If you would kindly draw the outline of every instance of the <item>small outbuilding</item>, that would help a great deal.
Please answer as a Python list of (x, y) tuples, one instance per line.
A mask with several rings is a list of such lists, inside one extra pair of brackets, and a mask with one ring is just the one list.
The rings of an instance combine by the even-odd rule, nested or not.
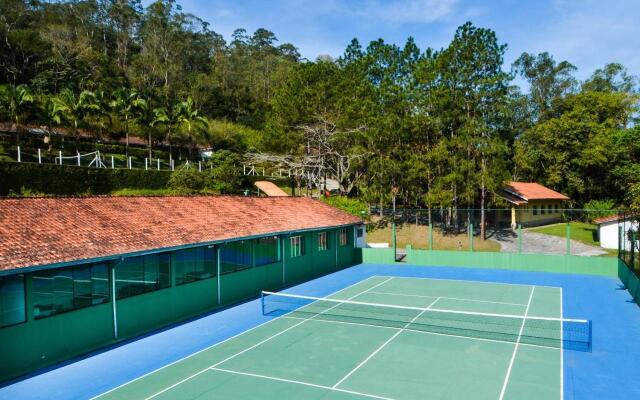
[[(595, 219), (594, 222), (598, 227), (598, 235), (601, 247), (608, 249), (618, 249), (620, 242), (620, 231), (627, 232), (632, 231), (638, 233), (638, 222), (630, 220), (628, 216), (618, 215), (612, 215)], [(630, 248), (630, 239), (628, 236), (625, 248)]]
[(501, 222), (508, 223), (514, 229), (517, 225), (528, 226), (534, 226), (555, 223), (561, 221), (562, 211), (565, 202), (570, 198), (562, 194), (535, 182), (509, 182), (502, 190), (499, 195), (510, 204), (510, 212), (502, 212), (497, 219)]

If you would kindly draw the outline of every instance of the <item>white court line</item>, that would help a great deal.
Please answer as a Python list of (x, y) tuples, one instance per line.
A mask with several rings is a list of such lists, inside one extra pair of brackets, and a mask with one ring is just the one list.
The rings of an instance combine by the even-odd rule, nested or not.
[(414, 317), (411, 321), (406, 324), (385, 342), (374, 351), (366, 358), (354, 368), (333, 386), (334, 389), (341, 384), (360, 368), (364, 365), (373, 357), (392, 341), (401, 333), (412, 323), (417, 319), (441, 298), (436, 298), (430, 305)]
[[(408, 328), (404, 328), (404, 332), (411, 332), (420, 334), (440, 336), (457, 338), (466, 339), (474, 341), (480, 341), (506, 344), (510, 345), (514, 345), (515, 341), (509, 341), (494, 339), (490, 339), (471, 336), (466, 336), (434, 332), (420, 330)], [(338, 324), (363, 326), (368, 327), (395, 330), (402, 330), (402, 328), (361, 323), (341, 321), (317, 319), (314, 319), (314, 322)], [(557, 349), (556, 347), (533, 344), (525, 343), (520, 343), (520, 346), (548, 349)], [(281, 318), (300, 320), (306, 320), (304, 318), (289, 316), (284, 316)]]
[[(284, 333), (320, 315), (324, 312), (327, 312), (341, 304), (340, 301), (333, 306), (321, 312), (299, 322), (245, 349), (226, 358), (221, 361), (209, 366), (206, 368), (179, 381), (150, 396), (146, 397), (145, 400), (149, 400), (159, 395), (168, 391), (185, 382), (205, 372), (210, 368), (214, 368), (248, 351), (253, 349), (274, 338), (279, 336)], [(389, 278), (377, 284), (366, 290), (348, 298), (347, 300), (354, 298), (361, 294), (365, 293), (369, 290), (373, 289), (393, 279), (393, 277), (389, 277)]]
[(519, 345), (522, 334), (526, 323), (527, 317), (533, 296), (534, 291), (536, 286), (532, 286), (527, 306), (522, 322), (518, 336), (512, 355), (507, 371), (503, 384), (500, 395), (499, 400), (503, 400), (506, 390), (512, 369), (515, 359)]
[[(479, 284), (487, 284), (507, 286), (521, 286), (530, 287), (530, 284), (510, 283), (499, 282), (489, 281), (480, 281), (460, 279), (437, 278), (423, 277), (401, 276), (397, 276), (394, 278), (401, 279), (416, 279), (425, 280), (440, 281), (463, 282), (467, 282)], [(540, 287), (552, 288), (556, 289), (560, 289), (561, 287), (545, 285), (534, 285)], [(374, 275), (380, 277), (387, 277), (387, 275)]]
[(446, 299), (462, 301), (471, 302), (476, 302), (496, 304), (500, 304), (517, 306), (526, 307), (526, 304), (505, 302), (495, 301), (479, 300), (462, 298), (451, 297), (441, 296), (433, 296), (421, 295), (407, 294), (395, 293), (374, 291), (370, 291), (369, 293), (385, 295), (400, 296), (405, 297), (428, 298), (434, 298), (439, 297), (442, 299)]
[(360, 392), (343, 389), (300, 381), (269, 376), (245, 372), (231, 370), (219, 368), (213, 368), (213, 367), (208, 370), (218, 371), (233, 374), (248, 376), (258, 378), (302, 385), (312, 387), (333, 391), (341, 392), (350, 394), (359, 395), (357, 396), (372, 398), (384, 400), (393, 400), (393, 399), (386, 397)]
[[(274, 318), (243, 331), (219, 342), (213, 344), (196, 352), (190, 354), (177, 360), (158, 368), (126, 382), (91, 398), (88, 400), (93, 400), (103, 396), (139, 380), (157, 372), (194, 356), (238, 337), (246, 333), (273, 322), (280, 318)], [(369, 277), (345, 287), (326, 296), (332, 296), (358, 285), (378, 276), (371, 276)]]

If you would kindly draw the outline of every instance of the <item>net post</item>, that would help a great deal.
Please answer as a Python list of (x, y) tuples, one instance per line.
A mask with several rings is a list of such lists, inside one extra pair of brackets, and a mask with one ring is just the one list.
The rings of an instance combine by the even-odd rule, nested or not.
[(588, 344), (587, 349), (590, 353), (592, 350), (592, 344), (593, 346), (592, 337), (592, 320), (589, 320), (588, 323), (588, 331), (589, 329), (588, 336)]
[(264, 291), (261, 291), (261, 303), (262, 315), (265, 315), (265, 310), (264, 295)]

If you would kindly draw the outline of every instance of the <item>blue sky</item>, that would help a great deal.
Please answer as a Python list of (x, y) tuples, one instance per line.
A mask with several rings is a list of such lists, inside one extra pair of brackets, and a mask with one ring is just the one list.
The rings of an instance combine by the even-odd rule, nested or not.
[(472, 21), (475, 25), (495, 30), (500, 41), (509, 45), (505, 58), (506, 68), (524, 51), (536, 53), (548, 50), (557, 61), (566, 59), (578, 67), (576, 76), (581, 79), (588, 77), (594, 70), (608, 62), (619, 62), (625, 65), (631, 74), (640, 75), (640, 0), (409, 0), (355, 0), (347, 1), (325, 0), (178, 0), (184, 11), (193, 13), (209, 22), (212, 29), (228, 38), (234, 29), (241, 27), (250, 32), (262, 27), (272, 30), (281, 42), (289, 42), (297, 46), (304, 57), (313, 60), (320, 54), (339, 56), (352, 38), (357, 37), (363, 45), (378, 38), (402, 45), (408, 36), (413, 36), (421, 49), (428, 47), (441, 48), (449, 43), (457, 27), (467, 21)]

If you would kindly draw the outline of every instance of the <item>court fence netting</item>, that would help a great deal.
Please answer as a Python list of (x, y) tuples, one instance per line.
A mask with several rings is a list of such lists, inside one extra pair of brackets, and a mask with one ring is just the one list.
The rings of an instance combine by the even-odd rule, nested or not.
[(592, 343), (592, 325), (590, 320), (524, 316), (448, 310), (429, 307), (416, 307), (333, 299), (263, 291), (261, 298), (263, 314), (269, 316), (285, 316), (290, 318), (311, 319), (329, 322), (358, 324), (454, 336), (515, 343), (590, 352)]

